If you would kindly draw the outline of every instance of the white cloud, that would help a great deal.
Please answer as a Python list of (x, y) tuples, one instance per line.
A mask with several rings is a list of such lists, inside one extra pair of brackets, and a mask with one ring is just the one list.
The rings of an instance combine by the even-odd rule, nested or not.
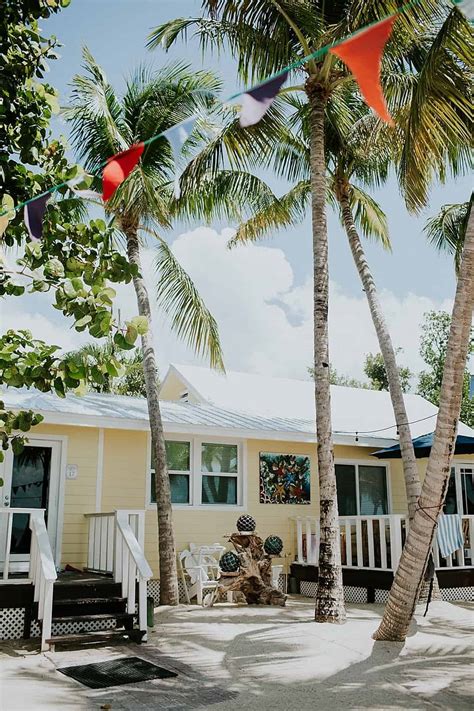
[[(313, 299), (311, 281), (295, 286), (291, 266), (282, 250), (266, 246), (252, 245), (229, 251), (225, 245), (233, 232), (225, 229), (220, 233), (208, 228), (200, 228), (181, 235), (173, 244), (173, 252), (192, 277), (219, 325), (227, 368), (253, 372), (264, 372), (287, 377), (306, 377), (306, 367), (312, 363), (312, 319)], [(341, 372), (357, 377), (363, 377), (362, 369), (365, 353), (379, 350), (364, 293), (354, 296), (335, 283), (330, 284), (330, 346), (332, 363)], [(418, 354), (420, 325), (424, 312), (433, 309), (451, 310), (450, 300), (440, 302), (410, 293), (401, 298), (388, 291), (382, 291), (381, 298), (395, 346), (403, 348), (402, 362), (418, 372), (423, 365)], [(170, 360), (192, 362), (192, 355), (176, 342), (162, 323), (162, 317), (157, 316), (160, 325), (159, 350), (162, 369)]]
[[(203, 298), (218, 322), (227, 368), (282, 376), (304, 378), (312, 361), (312, 322), (313, 298), (311, 281), (296, 285), (292, 268), (283, 251), (269, 246), (253, 245), (227, 250), (226, 244), (233, 231), (225, 228), (220, 234), (211, 228), (202, 227), (181, 235), (172, 245), (175, 255), (194, 280)], [(363, 291), (355, 296), (336, 283), (330, 283), (330, 360), (339, 372), (362, 378), (365, 353), (378, 351), (378, 345)], [(452, 301), (437, 302), (429, 298), (410, 293), (401, 298), (389, 291), (382, 291), (381, 299), (395, 346), (404, 348), (400, 361), (418, 372), (423, 365), (418, 354), (420, 323), (424, 312), (433, 309), (451, 310)], [(70, 350), (88, 338), (70, 329), (70, 322), (37, 295), (25, 298), (9, 299), (3, 305), (1, 328), (29, 328), (35, 336)], [(170, 333), (168, 320), (155, 308), (153, 297), (155, 280), (152, 248), (143, 251), (143, 268), (153, 305), (154, 333), (160, 371), (164, 373), (170, 361), (196, 363), (193, 353)], [(117, 306), (124, 321), (136, 314), (137, 310), (133, 285), (118, 286)]]

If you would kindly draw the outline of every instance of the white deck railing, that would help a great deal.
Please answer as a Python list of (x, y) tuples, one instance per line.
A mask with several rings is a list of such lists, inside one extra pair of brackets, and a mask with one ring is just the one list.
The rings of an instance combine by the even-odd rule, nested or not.
[[(48, 649), (47, 639), (51, 637), (53, 594), (53, 588), (57, 575), (54, 559), (44, 517), (44, 509), (12, 508), (2, 508), (0, 512), (1, 516), (6, 518), (6, 531), (3, 561), (3, 571), (1, 583), (32, 583), (34, 587), (34, 602), (38, 603), (38, 618), (42, 624), (41, 645), (42, 652)], [(29, 555), (29, 563), (28, 576), (21, 578), (11, 577), (11, 544), (13, 528), (13, 516), (19, 514), (28, 515), (29, 519), (28, 524), (31, 531), (31, 541)]]
[[(147, 615), (146, 604), (147, 582), (152, 576), (152, 571), (145, 557), (144, 550), (145, 511), (139, 510), (118, 510), (114, 512), (85, 514), (89, 524), (88, 557), (87, 567), (94, 572), (112, 574), (114, 581), (122, 584), (122, 594), (127, 600), (127, 613), (135, 614), (137, 601), (139, 629), (145, 634), (142, 639), (146, 641), (147, 627)], [(136, 599), (136, 587), (138, 581), (138, 601)]]
[[(372, 570), (389, 570), (393, 571), (397, 568), (408, 528), (408, 517), (403, 515), (383, 515), (381, 516), (343, 516), (339, 518), (341, 549), (342, 567)], [(309, 565), (318, 565), (319, 551), (319, 518), (315, 516), (296, 517), (296, 538), (297, 562)], [(447, 559), (440, 558), (436, 538), (433, 547), (434, 560), (436, 568), (455, 567), (474, 567), (474, 516), (462, 516), (462, 525), (464, 540), (464, 546)]]

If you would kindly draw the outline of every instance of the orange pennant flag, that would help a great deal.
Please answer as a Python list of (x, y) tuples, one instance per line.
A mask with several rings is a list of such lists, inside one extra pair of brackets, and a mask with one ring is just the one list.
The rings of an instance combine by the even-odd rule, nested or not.
[(144, 142), (133, 145), (128, 149), (111, 157), (108, 161), (103, 171), (103, 200), (106, 201), (112, 196), (117, 188), (128, 176), (137, 164), (144, 150)]
[(368, 28), (329, 50), (332, 53), (339, 57), (348, 67), (358, 83), (362, 95), (367, 104), (375, 111), (381, 119), (393, 125), (393, 121), (386, 104), (381, 85), (380, 79), (382, 55), (386, 43), (391, 34), (392, 28), (397, 16), (394, 15)]

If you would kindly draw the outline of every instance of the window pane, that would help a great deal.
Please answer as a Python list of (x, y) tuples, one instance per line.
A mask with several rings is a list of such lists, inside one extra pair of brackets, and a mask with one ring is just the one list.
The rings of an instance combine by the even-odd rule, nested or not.
[(388, 513), (387, 482), (386, 479), (386, 471), (385, 467), (373, 466), (359, 466), (359, 481), (360, 515), (380, 515)]
[(474, 515), (474, 468), (463, 468), (461, 471), (461, 483), (463, 507), (463, 515)]
[(237, 465), (238, 449), (237, 445), (224, 444), (202, 443), (201, 452), (201, 472), (210, 472), (237, 473)]
[(213, 476), (206, 475), (202, 477), (202, 504), (222, 504), (237, 505), (237, 477)]
[(446, 514), (457, 514), (456, 482), (455, 484), (455, 471), (452, 467), (449, 480), (447, 493), (446, 495), (443, 512)]
[(340, 516), (357, 515), (355, 471), (355, 465), (337, 464), (335, 466), (336, 473), (337, 489), (338, 510)]
[(167, 459), (167, 465), (169, 470), (180, 471), (190, 471), (190, 442), (174, 441), (167, 441), (165, 442)]
[[(174, 503), (178, 503), (189, 504), (189, 475), (185, 474), (170, 474), (171, 502)], [(152, 469), (151, 474), (151, 485), (150, 500), (152, 503), (156, 503), (155, 487), (155, 473)]]

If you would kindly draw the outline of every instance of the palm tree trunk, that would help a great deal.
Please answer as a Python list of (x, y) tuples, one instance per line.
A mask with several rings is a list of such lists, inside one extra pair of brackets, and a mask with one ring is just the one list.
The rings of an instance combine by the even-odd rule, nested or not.
[(315, 607), (315, 621), (341, 623), (345, 621), (340, 544), (340, 535), (332, 434), (328, 330), (328, 296), (329, 286), (328, 263), (328, 242), (326, 218), (326, 179), (324, 145), (324, 121), (326, 97), (323, 91), (308, 80), (307, 89), (311, 104), (311, 171), (314, 287), (314, 365), (317, 449), (320, 498), (320, 547), (318, 569), (318, 584)]
[(421, 486), (413, 444), (397, 365), (395, 352), (380, 303), (375, 282), (366, 259), (362, 244), (355, 225), (349, 199), (349, 185), (338, 185), (338, 198), (352, 255), (364, 289), (386, 369), (391, 399), (398, 431), (403, 465), (409, 517), (410, 522), (414, 515), (417, 501), (421, 492)]
[(149, 298), (146, 286), (141, 274), (140, 248), (136, 225), (126, 225), (122, 224), (127, 240), (127, 251), (130, 262), (138, 267), (139, 273), (133, 280), (136, 294), (139, 314), (147, 318), (149, 326), (148, 332), (141, 336), (143, 357), (143, 367), (151, 436), (152, 451), (155, 468), (155, 480), (158, 526), (159, 563), (160, 577), (160, 604), (176, 605), (179, 601), (176, 562), (176, 553), (172, 515), (170, 483), (167, 469), (165, 443), (159, 400), (156, 360), (153, 344), (151, 311)]
[(467, 229), (462, 262), (457, 285), (440, 395), (440, 401), (435, 433), (420, 497), (395, 577), (381, 624), (374, 636), (378, 640), (403, 641), (406, 637), (423, 579), (423, 575), (431, 548), (438, 517), (442, 508), (447, 490), (461, 404), (465, 365), (468, 351), (474, 303), (474, 219), (471, 211)]

